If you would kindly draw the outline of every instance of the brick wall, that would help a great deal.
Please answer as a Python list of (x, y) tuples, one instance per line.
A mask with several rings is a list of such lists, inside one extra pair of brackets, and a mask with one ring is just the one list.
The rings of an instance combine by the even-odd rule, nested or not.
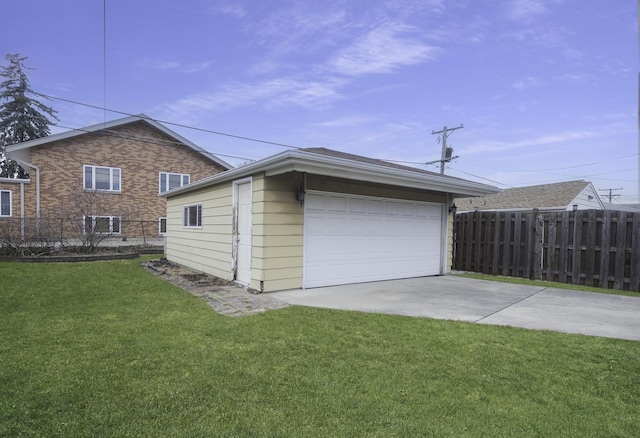
[[(121, 193), (100, 192), (99, 197), (100, 215), (125, 216), (129, 218), (157, 223), (158, 219), (166, 215), (166, 200), (158, 197), (159, 185), (159, 172), (165, 172), (189, 174), (192, 182), (222, 171), (221, 166), (186, 146), (177, 145), (174, 140), (142, 121), (130, 124), (62, 140), (31, 148), (29, 162), (40, 168), (41, 202), (41, 217), (59, 217), (78, 210), (74, 205), (87, 193), (82, 190), (83, 180), (83, 165), (114, 167), (121, 168)], [(31, 182), (25, 189), (26, 217), (36, 217), (35, 194), (35, 170), (30, 170)], [(19, 197), (19, 186), (15, 185), (13, 199), (14, 207)], [(132, 227), (133, 235), (127, 235), (127, 229), (123, 230), (123, 236), (138, 237)], [(156, 225), (152, 231), (155, 236), (158, 230)], [(15, 210), (14, 217), (19, 214), (19, 210)]]

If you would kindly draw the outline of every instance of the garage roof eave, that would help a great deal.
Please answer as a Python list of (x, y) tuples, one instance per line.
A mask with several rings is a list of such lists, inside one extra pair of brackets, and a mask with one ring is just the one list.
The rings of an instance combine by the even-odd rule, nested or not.
[(161, 195), (165, 197), (170, 197), (195, 190), (201, 188), (263, 172), (268, 176), (272, 176), (296, 171), (325, 176), (343, 178), (402, 187), (449, 193), (455, 196), (480, 196), (500, 192), (497, 187), (458, 178), (423, 172), (418, 169), (416, 171), (391, 167), (322, 155), (299, 150), (284, 152), (255, 162), (245, 166), (226, 171), (182, 187), (172, 190)]

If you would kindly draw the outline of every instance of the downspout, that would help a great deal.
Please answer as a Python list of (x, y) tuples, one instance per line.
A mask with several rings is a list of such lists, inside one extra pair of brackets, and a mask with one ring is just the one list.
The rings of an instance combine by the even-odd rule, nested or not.
[(40, 212), (40, 171), (39, 167), (29, 163), (23, 161), (18, 159), (12, 158), (13, 160), (17, 162), (24, 167), (29, 167), (36, 170), (36, 218), (39, 226)]
[(20, 182), (20, 214), (21, 222), (20, 220), (21, 226), (21, 240), (24, 240), (25, 236), (25, 215), (24, 194), (24, 182)]

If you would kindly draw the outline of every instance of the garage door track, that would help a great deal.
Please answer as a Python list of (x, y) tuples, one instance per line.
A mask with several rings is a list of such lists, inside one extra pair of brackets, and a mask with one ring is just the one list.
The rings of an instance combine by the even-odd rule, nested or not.
[(268, 294), (289, 304), (307, 306), (464, 321), (483, 324), (503, 325), (632, 340), (640, 340), (640, 297), (631, 297), (480, 280), (454, 276), (439, 276), (377, 282), (278, 292)]

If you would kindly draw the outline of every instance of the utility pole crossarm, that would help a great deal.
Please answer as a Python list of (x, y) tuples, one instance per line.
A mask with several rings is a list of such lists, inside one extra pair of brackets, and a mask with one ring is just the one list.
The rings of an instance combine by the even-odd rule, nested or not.
[[(438, 161), (441, 163), (440, 170), (440, 174), (444, 176), (445, 163), (451, 161), (452, 159), (458, 157), (451, 157), (452, 153), (452, 149), (449, 153), (447, 146), (447, 140), (449, 133), (458, 129), (464, 128), (463, 123), (458, 126), (453, 128), (449, 128), (444, 125), (443, 130), (437, 131), (432, 131), (431, 135), (442, 134), (442, 148), (441, 159)], [(437, 160), (433, 162), (438, 162)]]
[(599, 189), (599, 191), (603, 191), (608, 192), (608, 193), (609, 194), (604, 196), (608, 197), (608, 202), (611, 203), (613, 199), (618, 197), (621, 195), (617, 194), (613, 194), (613, 191), (616, 191), (623, 190), (623, 188), (610, 188), (606, 189)]

